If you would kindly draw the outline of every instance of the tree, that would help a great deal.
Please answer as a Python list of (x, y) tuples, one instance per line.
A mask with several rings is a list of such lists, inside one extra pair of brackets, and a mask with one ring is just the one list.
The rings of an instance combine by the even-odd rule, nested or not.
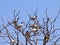
[[(50, 17), (49, 18), (47, 13), (47, 8), (46, 8), (46, 17), (44, 17), (42, 21), (44, 22), (41, 24), (41, 22), (38, 21), (37, 11), (34, 12), (34, 15), (31, 16), (31, 15), (29, 15), (29, 21), (26, 23), (24, 21), (20, 22), (20, 17), (19, 17), (20, 10), (18, 11), (18, 13), (16, 13), (16, 11), (14, 10), (14, 19), (12, 21), (7, 21), (8, 22), (8, 24), (4, 24), (2, 19), (1, 19), (2, 20), (2, 29), (0, 29), (0, 38), (2, 38), (4, 40), (5, 43), (8, 43), (9, 45), (40, 45), (40, 44), (38, 44), (38, 41), (40, 41), (44, 43), (42, 45), (47, 45), (47, 44), (50, 44), (50, 45), (57, 45), (57, 42), (59, 42), (60, 39), (60, 37), (59, 37), (60, 35), (59, 34), (55, 34), (55, 33), (58, 33), (57, 31), (60, 31), (60, 28), (55, 29), (55, 23), (57, 18), (59, 17), (59, 14), (60, 14), (60, 8), (57, 16), (56, 16), (53, 21), (50, 19)], [(22, 41), (20, 40), (20, 35), (22, 34), (23, 37), (25, 38), (24, 40), (25, 40), (25, 42), (26, 44), (23, 44)], [(41, 37), (43, 38), (41, 39)], [(22, 33), (20, 34), (20, 33)], [(51, 43), (50, 43), (51, 42)]]

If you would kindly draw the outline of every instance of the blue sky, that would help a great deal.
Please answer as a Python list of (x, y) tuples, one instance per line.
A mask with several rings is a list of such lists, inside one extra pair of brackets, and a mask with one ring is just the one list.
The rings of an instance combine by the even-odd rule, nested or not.
[[(58, 9), (60, 6), (60, 0), (0, 0), (0, 19), (2, 16), (2, 18), (6, 20), (6, 19), (10, 20), (13, 16), (13, 11), (14, 9), (18, 10), (16, 11), (21, 10), (20, 18), (21, 17), (25, 19), (22, 19), (22, 20), (26, 19), (24, 20), (28, 20), (25, 18), (28, 17), (28, 14), (27, 16), (26, 11), (29, 11), (27, 12), (32, 13), (30, 9), (33, 9), (31, 10), (35, 11), (37, 6), (38, 8), (38, 15), (41, 19), (42, 18), (45, 16), (45, 10), (47, 7), (48, 11), (48, 16), (52, 18), (53, 19), (56, 15), (57, 17)], [(60, 23), (59, 25), (60, 21), (56, 22), (58, 23), (57, 25), (59, 28)], [(59, 21), (59, 18), (58, 19)]]

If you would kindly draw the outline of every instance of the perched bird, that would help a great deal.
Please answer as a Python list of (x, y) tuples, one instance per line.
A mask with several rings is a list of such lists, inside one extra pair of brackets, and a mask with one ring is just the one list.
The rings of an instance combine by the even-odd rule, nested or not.
[(36, 24), (30, 24), (29, 28), (30, 26), (32, 28), (32, 32), (36, 32), (42, 28), (43, 27)]
[(35, 23), (34, 28), (36, 28), (38, 30), (42, 28), (42, 26), (40, 26), (36, 24)]
[(39, 26), (36, 24), (34, 24), (34, 28), (37, 28)]
[(10, 41), (13, 43), (17, 42), (13, 39)]
[(36, 16), (32, 16), (31, 19), (31, 20), (35, 20), (36, 18)]
[(37, 29), (35, 28), (33, 28), (31, 32), (37, 32)]
[(17, 29), (20, 29), (22, 26), (22, 24), (18, 24), (17, 27)]
[(46, 42), (47, 43), (50, 37), (51, 36), (47, 35), (44, 37), (44, 42)]
[(39, 27), (38, 26), (37, 24), (30, 24), (30, 27), (35, 28)]
[(26, 31), (26, 33), (25, 34), (28, 39), (30, 36), (30, 32)]
[(17, 20), (13, 20), (12, 23), (15, 24), (17, 23)]

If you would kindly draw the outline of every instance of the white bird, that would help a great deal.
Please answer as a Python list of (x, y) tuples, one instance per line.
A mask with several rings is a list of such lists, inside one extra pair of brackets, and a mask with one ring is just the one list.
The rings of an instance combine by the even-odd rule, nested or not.
[(36, 18), (36, 16), (32, 16), (31, 19), (31, 20), (35, 20)]
[(17, 42), (13, 39), (10, 41), (13, 43)]
[(22, 26), (22, 24), (18, 24), (17, 29), (20, 29)]
[(38, 29), (34, 28), (33, 27), (32, 32), (36, 32), (37, 30)]

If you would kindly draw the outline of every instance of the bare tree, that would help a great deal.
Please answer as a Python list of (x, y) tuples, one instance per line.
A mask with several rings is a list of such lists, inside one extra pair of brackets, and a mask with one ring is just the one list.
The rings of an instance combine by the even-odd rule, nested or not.
[[(10, 45), (40, 45), (38, 42), (39, 41), (43, 42), (43, 44), (42, 45), (47, 45), (48, 44), (53, 45), (57, 45), (57, 41), (58, 43), (60, 39), (59, 35), (60, 36), (59, 34), (58, 35), (54, 33), (58, 33), (57, 31), (60, 31), (60, 28), (55, 29), (55, 23), (57, 19), (58, 18), (60, 13), (60, 8), (58, 14), (54, 19), (55, 20), (51, 20), (49, 16), (48, 18), (47, 9), (46, 7), (46, 17), (45, 17), (42, 19), (43, 23), (42, 23), (38, 21), (37, 10), (34, 12), (32, 13), (35, 14), (31, 16), (29, 13), (29, 20), (26, 24), (23, 20), (21, 23), (19, 15), (20, 11), (20, 9), (16, 14), (16, 10), (14, 10), (13, 16), (14, 14), (14, 19), (12, 21), (8, 21), (7, 19), (8, 24), (4, 24), (3, 21), (3, 19), (1, 19), (2, 21), (2, 27), (0, 31), (0, 39), (1, 37), (4, 41), (4, 42), (9, 44)], [(25, 39), (24, 39), (26, 44), (23, 44), (21, 40), (20, 39), (20, 32), (22, 35)], [(42, 40), (41, 38), (42, 36)], [(2, 42), (1, 41), (1, 43), (2, 43)]]

